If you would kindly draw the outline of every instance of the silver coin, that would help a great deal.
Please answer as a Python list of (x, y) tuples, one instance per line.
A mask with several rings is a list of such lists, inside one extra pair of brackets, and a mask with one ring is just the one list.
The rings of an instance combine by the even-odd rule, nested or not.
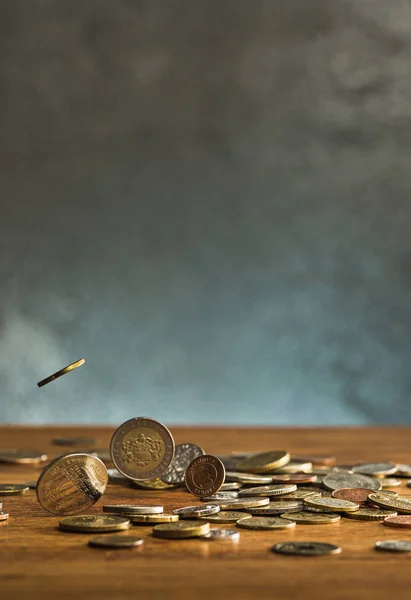
[(364, 464), (359, 464), (352, 467), (352, 472), (367, 475), (373, 476), (382, 475), (389, 475), (394, 474), (397, 470), (397, 465), (392, 463), (362, 463)]
[(385, 488), (397, 487), (401, 486), (401, 480), (397, 479), (398, 478), (386, 477), (382, 477), (384, 478), (379, 478), (383, 489), (385, 490)]
[(407, 540), (385, 540), (383, 541), (377, 541), (375, 545), (375, 549), (381, 551), (402, 552), (411, 552), (411, 541)]
[(159, 514), (163, 513), (163, 506), (145, 505), (123, 504), (115, 504), (111, 505), (103, 505), (103, 511), (109, 513), (125, 514), (129, 515), (136, 514)]
[(248, 473), (244, 473), (232, 471), (226, 471), (226, 481), (231, 482), (239, 482), (239, 483), (255, 485), (262, 484), (268, 484), (272, 483), (272, 477), (270, 476)]
[(287, 494), (293, 493), (297, 490), (297, 486), (294, 484), (278, 484), (273, 485), (260, 486), (239, 490), (239, 497), (260, 496), (270, 497), (271, 496), (281, 496)]
[(411, 476), (411, 465), (403, 464), (396, 464), (397, 468), (395, 472), (395, 476), (398, 477), (404, 477), (406, 478)]
[(274, 545), (271, 549), (273, 552), (290, 555), (309, 556), (321, 556), (337, 554), (341, 553), (342, 549), (338, 546), (332, 544), (320, 542), (302, 541), (300, 542), (295, 541), (291, 542), (284, 542)]
[(228, 491), (222, 492), (220, 491), (208, 497), (203, 497), (202, 500), (207, 501), (205, 502), (216, 500), (221, 500), (238, 498), (239, 496), (238, 492), (234, 491)]
[(326, 488), (334, 491), (343, 488), (363, 488), (377, 491), (381, 489), (381, 483), (375, 478), (357, 473), (351, 473), (347, 471), (339, 470), (335, 470), (324, 477), (323, 483)]
[(242, 483), (238, 482), (227, 482), (223, 483), (220, 489), (220, 492), (225, 491), (231, 491), (240, 489), (243, 485)]
[(239, 541), (240, 533), (236, 531), (228, 529), (219, 529), (215, 528), (210, 530), (210, 532), (200, 538), (203, 539), (213, 541), (230, 541), (235, 542)]
[(168, 468), (161, 476), (161, 480), (169, 484), (182, 485), (184, 484), (186, 470), (190, 463), (196, 458), (205, 454), (205, 451), (200, 447), (194, 444), (188, 443), (183, 443), (175, 446), (175, 453), (174, 458)]
[(183, 519), (195, 519), (199, 517), (203, 517), (215, 514), (220, 512), (220, 506), (218, 505), (208, 504), (210, 505), (200, 505), (184, 507), (174, 510), (173, 514), (178, 516)]

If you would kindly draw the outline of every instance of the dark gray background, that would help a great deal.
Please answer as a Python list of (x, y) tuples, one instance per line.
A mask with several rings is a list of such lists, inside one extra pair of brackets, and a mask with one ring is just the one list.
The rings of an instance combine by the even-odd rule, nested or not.
[[(79, 421), (116, 423), (139, 414), (169, 422), (298, 423), (406, 422), (410, 420), (411, 172), (411, 12), (409, 0), (34, 0), (0, 0), (1, 133), (0, 290), (0, 419), (9, 422)], [(39, 390), (35, 382), (83, 355), (88, 363), (77, 371)]]

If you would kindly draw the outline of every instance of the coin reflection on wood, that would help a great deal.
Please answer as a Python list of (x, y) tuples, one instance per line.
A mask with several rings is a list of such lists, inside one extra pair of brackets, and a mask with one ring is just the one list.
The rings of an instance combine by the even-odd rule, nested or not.
[(63, 375), (72, 371), (85, 364), (85, 359), (81, 358), (46, 378), (37, 383), (37, 387), (41, 387), (55, 380)]
[(188, 490), (193, 494), (199, 497), (205, 496), (209, 496), (216, 493), (221, 487), (225, 479), (225, 468), (221, 460), (214, 456), (210, 455), (204, 455), (198, 457), (191, 462), (186, 471), (185, 478), (185, 482)]
[(55, 459), (44, 469), (38, 480), (36, 491), (39, 502), (49, 512), (60, 515), (72, 515), (80, 512), (90, 507), (100, 499), (106, 488), (108, 480), (107, 470), (103, 462), (95, 456), (79, 453), (77, 454), (69, 454)]

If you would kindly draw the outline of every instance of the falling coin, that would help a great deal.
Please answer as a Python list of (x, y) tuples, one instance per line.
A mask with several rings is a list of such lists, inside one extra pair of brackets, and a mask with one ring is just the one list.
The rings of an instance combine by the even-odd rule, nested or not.
[(185, 478), (186, 487), (191, 493), (198, 497), (209, 496), (218, 492), (225, 480), (225, 469), (223, 464), (217, 457), (207, 454), (196, 458), (191, 462), (186, 471)]
[(118, 549), (124, 549), (137, 547), (142, 545), (144, 541), (143, 539), (136, 536), (125, 535), (119, 534), (111, 534), (113, 535), (101, 536), (93, 538), (88, 541), (88, 545), (92, 547), (98, 547)]
[(270, 549), (274, 552), (288, 555), (311, 556), (322, 556), (338, 554), (342, 551), (341, 547), (328, 543), (304, 541), (301, 542), (293, 541), (291, 542), (282, 542), (277, 544)]
[(0, 496), (11, 495), (18, 495), (23, 494), (30, 489), (27, 485), (13, 484), (0, 484)]
[(225, 541), (238, 542), (240, 538), (240, 533), (233, 530), (227, 529), (221, 529), (213, 528), (206, 534), (200, 538), (211, 541)]
[(241, 528), (257, 530), (287, 529), (295, 527), (295, 522), (291, 520), (291, 518), (286, 519), (279, 517), (269, 517), (253, 516), (237, 521), (236, 525)]
[(37, 387), (41, 387), (51, 382), (65, 374), (76, 369), (85, 363), (85, 359), (81, 358), (46, 378), (37, 383)]
[(79, 515), (75, 516), (66, 517), (60, 520), (59, 525), (60, 530), (83, 533), (115, 531), (129, 529), (130, 525), (129, 519), (120, 516), (108, 515)]
[(168, 523), (157, 525), (154, 527), (152, 532), (154, 537), (177, 539), (196, 537), (202, 536), (210, 532), (210, 526), (208, 522), (200, 521), (180, 521), (175, 523)]
[(114, 504), (112, 505), (103, 505), (103, 511), (110, 513), (117, 513), (124, 514), (122, 513), (133, 514), (156, 514), (163, 513), (163, 506), (145, 505), (121, 504)]
[(383, 541), (377, 541), (375, 545), (375, 549), (380, 551), (401, 552), (411, 552), (411, 541), (405, 540), (385, 540)]

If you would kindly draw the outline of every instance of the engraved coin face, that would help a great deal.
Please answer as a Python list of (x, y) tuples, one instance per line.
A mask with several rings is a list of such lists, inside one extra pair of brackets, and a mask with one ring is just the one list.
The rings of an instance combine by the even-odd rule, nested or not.
[(24, 484), (0, 484), (0, 498), (1, 496), (10, 495), (17, 495), (22, 494), (29, 490), (28, 486)]
[(362, 474), (339, 470), (328, 473), (323, 480), (323, 484), (327, 489), (334, 490), (345, 488), (366, 488), (372, 490), (381, 490), (381, 483), (376, 479)]
[(386, 509), (370, 508), (360, 508), (358, 511), (350, 513), (344, 513), (344, 517), (347, 518), (356, 520), (381, 521), (385, 518), (395, 516), (397, 513), (394, 511)]
[(305, 556), (323, 556), (337, 554), (341, 553), (341, 547), (328, 543), (304, 541), (300, 542), (296, 541), (290, 542), (282, 542), (277, 544), (271, 548), (272, 551), (281, 554)]
[(66, 517), (60, 520), (59, 525), (60, 530), (84, 533), (95, 532), (104, 532), (130, 529), (130, 520), (122, 516), (106, 515), (79, 515), (77, 516)]
[(169, 466), (174, 456), (174, 440), (169, 430), (162, 424), (150, 418), (138, 417), (125, 422), (115, 431), (111, 440), (110, 451), (113, 463), (120, 473), (132, 480), (148, 480), (162, 476)]
[(173, 510), (173, 514), (178, 515), (182, 519), (191, 519), (215, 514), (220, 512), (220, 506), (211, 504), (207, 505), (190, 506), (177, 509)]
[(221, 487), (225, 479), (225, 469), (223, 464), (217, 457), (210, 455), (203, 455), (194, 459), (187, 468), (185, 476), (185, 482), (188, 490), (193, 494), (200, 497), (205, 496), (209, 496), (216, 493)]
[(208, 534), (204, 535), (201, 539), (212, 541), (225, 541), (238, 542), (240, 538), (240, 533), (230, 529), (219, 529), (215, 528), (210, 530)]
[(384, 492), (378, 493), (370, 493), (369, 500), (375, 504), (381, 507), (408, 514), (411, 514), (411, 500), (405, 497), (389, 495)]
[(411, 552), (411, 541), (407, 540), (386, 540), (382, 541), (376, 541), (375, 549), (380, 551), (399, 552)]
[(370, 493), (370, 489), (360, 488), (341, 488), (332, 492), (332, 497), (338, 499), (347, 500), (362, 505), (368, 504), (368, 496)]
[(184, 443), (176, 445), (174, 458), (165, 472), (161, 477), (162, 480), (167, 483), (178, 485), (184, 484), (186, 470), (192, 461), (196, 458), (205, 454), (204, 450), (195, 444), (187, 443)]
[(103, 462), (96, 457), (81, 453), (64, 455), (55, 459), (44, 469), (38, 480), (36, 491), (39, 502), (49, 512), (59, 515), (70, 515), (78, 513), (92, 506), (100, 499), (106, 488), (108, 480), (107, 470)]
[(100, 535), (97, 537), (90, 539), (88, 543), (90, 547), (104, 548), (121, 549), (125, 549), (137, 547), (142, 545), (144, 541), (143, 539), (137, 536), (126, 535), (118, 534), (113, 534), (109, 535)]

